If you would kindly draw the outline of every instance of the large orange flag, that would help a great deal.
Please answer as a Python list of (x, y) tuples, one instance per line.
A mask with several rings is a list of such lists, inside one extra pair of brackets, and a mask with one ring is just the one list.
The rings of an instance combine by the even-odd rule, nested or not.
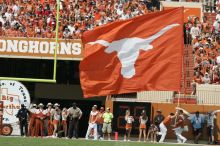
[(95, 30), (88, 31), (83, 34), (82, 41), (85, 49), (84, 58), (80, 64), (80, 76), (81, 86), (85, 97), (101, 96), (142, 91), (150, 90), (165, 91), (179, 91), (180, 87), (182, 66), (183, 48), (183, 8), (177, 8), (155, 13), (148, 14), (122, 21), (115, 22), (93, 29)]

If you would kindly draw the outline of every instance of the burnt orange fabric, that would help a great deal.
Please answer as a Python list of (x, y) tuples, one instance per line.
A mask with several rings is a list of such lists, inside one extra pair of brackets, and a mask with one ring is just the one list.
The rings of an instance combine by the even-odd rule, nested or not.
[(37, 118), (36, 117), (36, 122), (35, 131), (35, 135), (36, 137), (41, 136), (43, 136), (43, 120), (41, 120)]
[(35, 131), (35, 135), (36, 137), (41, 136), (42, 138), (43, 134), (43, 126), (44, 128), (43, 120), (46, 116), (41, 112), (38, 114), (36, 114), (36, 122)]
[(171, 121), (171, 117), (169, 116), (165, 118), (163, 122), (164, 125), (169, 125)]
[(99, 112), (97, 116), (97, 118), (96, 123), (99, 124), (103, 124), (104, 122), (104, 121), (103, 117), (102, 117), (104, 113), (103, 112)]
[(31, 112), (30, 117), (28, 128), (28, 135), (33, 137), (34, 135), (35, 137), (35, 128), (36, 124), (35, 115), (36, 114), (32, 113)]
[[(165, 91), (169, 90), (176, 91), (180, 91), (181, 71), (182, 66), (183, 46), (183, 8), (177, 8), (155, 13), (148, 14), (122, 21), (117, 21), (94, 29), (90, 31), (85, 32), (82, 37), (82, 41), (84, 46), (84, 58), (80, 63), (80, 74), (81, 86), (83, 90), (84, 97), (103, 96), (115, 94), (127, 93), (148, 90), (161, 90)], [(99, 40), (104, 40), (110, 43), (114, 41), (121, 40), (125, 38), (132, 38), (136, 37), (146, 39), (160, 31), (167, 26), (173, 24), (180, 24), (177, 26), (172, 28), (150, 43), (154, 48), (146, 51), (142, 50), (139, 50), (138, 57), (134, 64), (135, 70), (135, 75), (131, 78), (124, 78), (121, 74), (122, 65), (117, 56), (117, 52), (107, 53), (105, 51), (107, 47), (105, 47), (99, 44), (92, 45), (87, 43)]]
[(53, 125), (58, 125), (59, 124), (59, 120), (53, 120)]
[(130, 123), (126, 123), (125, 129), (126, 128), (127, 129), (131, 129), (132, 128), (132, 124)]
[(142, 129), (146, 129), (146, 124), (140, 124), (139, 128)]

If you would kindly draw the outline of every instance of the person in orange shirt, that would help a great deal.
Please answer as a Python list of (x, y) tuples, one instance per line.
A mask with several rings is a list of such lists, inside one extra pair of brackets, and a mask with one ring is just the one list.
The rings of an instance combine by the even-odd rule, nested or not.
[(102, 136), (103, 136), (102, 129), (104, 121), (103, 117), (104, 111), (105, 113), (104, 107), (101, 107), (99, 112), (98, 113), (96, 122), (97, 124), (98, 138), (99, 139), (103, 140), (101, 139), (103, 139)]
[(55, 36), (53, 32), (52, 32), (50, 27), (48, 27), (46, 32), (45, 35), (46, 38), (54, 38)]
[(126, 122), (125, 130), (126, 130), (124, 137), (124, 141), (128, 140), (129, 142), (130, 140), (130, 135), (132, 128), (132, 124), (134, 121), (134, 120), (133, 116), (130, 115), (130, 111), (128, 110), (126, 110), (125, 120)]
[(178, 110), (178, 112), (176, 120), (174, 125), (171, 125), (175, 128), (173, 129), (175, 133), (175, 134), (177, 137), (177, 142), (180, 143), (184, 143), (188, 140), (183, 136), (182, 137), (182, 133), (184, 130), (184, 122), (185, 118), (183, 114), (184, 114), (183, 111), (184, 110)]
[(162, 121), (164, 122), (161, 122), (159, 126), (160, 130), (160, 132), (158, 132), (158, 135), (161, 135), (161, 137), (159, 141), (159, 143), (160, 143), (164, 142), (165, 136), (166, 138), (167, 131), (167, 127), (166, 126), (171, 124), (171, 120), (176, 117), (177, 113), (176, 114), (172, 113), (171, 113)]

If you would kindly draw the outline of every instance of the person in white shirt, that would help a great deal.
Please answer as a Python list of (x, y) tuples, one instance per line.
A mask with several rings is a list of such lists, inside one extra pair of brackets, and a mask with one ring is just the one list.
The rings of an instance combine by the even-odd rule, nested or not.
[(96, 123), (98, 112), (97, 107), (95, 104), (92, 108), (92, 111), (90, 112), (89, 123), (87, 131), (85, 138), (88, 139), (89, 139), (89, 135), (91, 134), (91, 130), (93, 129), (93, 132), (94, 140), (97, 140), (98, 139), (97, 128), (97, 123)]
[(220, 20), (218, 20), (214, 22), (213, 25), (213, 33), (218, 34), (220, 29)]
[(190, 33), (193, 39), (197, 38), (196, 37), (196, 36), (200, 36), (201, 32), (200, 28), (196, 25), (198, 24), (196, 24), (191, 28)]
[(219, 10), (216, 16), (216, 20), (219, 21), (220, 21), (220, 12)]
[(75, 28), (72, 21), (71, 21), (69, 25), (68, 24), (68, 28), (69, 30), (71, 35), (74, 33), (75, 29)]
[(64, 132), (64, 137), (67, 137), (67, 108), (64, 107), (62, 111), (62, 125)]
[(60, 105), (57, 103), (54, 104), (54, 109), (51, 114), (51, 116), (53, 120), (54, 131), (53, 132), (53, 137), (57, 137), (58, 127), (60, 123), (61, 117), (61, 111), (59, 107)]
[(202, 79), (203, 83), (206, 84), (210, 84), (211, 82), (211, 80), (208, 73), (206, 72), (204, 77)]
[(126, 130), (124, 137), (124, 141), (128, 140), (129, 142), (130, 140), (130, 135), (132, 128), (132, 124), (134, 121), (134, 120), (133, 116), (130, 115), (130, 111), (128, 110), (126, 110), (125, 120), (126, 122), (125, 130)]

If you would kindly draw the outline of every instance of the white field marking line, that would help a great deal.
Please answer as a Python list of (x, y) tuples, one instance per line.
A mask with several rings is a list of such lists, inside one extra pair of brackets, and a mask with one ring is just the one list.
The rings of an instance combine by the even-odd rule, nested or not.
[(98, 141), (103, 142), (101, 141), (106, 142), (119, 142), (119, 143), (123, 142), (140, 143), (159, 144), (169, 145), (167, 144), (176, 145), (182, 145), (197, 146), (211, 146), (209, 145), (204, 144), (200, 144), (184, 143), (179, 143), (169, 142), (165, 142), (161, 143), (157, 142), (156, 143), (148, 141), (146, 142), (142, 141), (138, 142), (140, 141), (132, 141), (116, 140), (96, 140), (90, 139), (86, 140), (85, 138), (81, 138), (75, 139), (76, 138), (67, 139), (63, 137), (61, 138), (55, 137), (57, 138), (47, 137), (29, 137), (13, 136), (3, 136), (1, 135), (0, 137), (13, 138), (13, 137), (18, 138), (31, 138), (36, 139), (34, 138), (45, 139), (59, 139), (72, 140), (87, 141)]

